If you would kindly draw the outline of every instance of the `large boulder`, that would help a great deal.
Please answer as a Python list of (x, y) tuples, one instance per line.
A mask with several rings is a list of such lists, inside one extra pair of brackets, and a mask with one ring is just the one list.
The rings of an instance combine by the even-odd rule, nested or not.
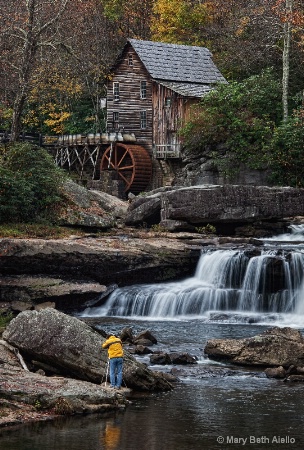
[(240, 339), (213, 339), (208, 341), (204, 349), (205, 353), (209, 358), (219, 360), (227, 360), (232, 363), (243, 365), (249, 365), (273, 367), (281, 366), (286, 368), (292, 365), (299, 366), (304, 366), (304, 339), (299, 331), (288, 327), (284, 328), (275, 327), (266, 331), (261, 334), (250, 338)]
[[(126, 219), (129, 224), (138, 225), (145, 222), (149, 224), (158, 223), (156, 218), (161, 217), (160, 225), (171, 231), (195, 228), (209, 224), (213, 224), (221, 232), (228, 234), (238, 227), (252, 224), (273, 234), (282, 231), (286, 223), (278, 224), (280, 220), (284, 221), (288, 217), (302, 216), (304, 208), (304, 189), (285, 187), (276, 187), (241, 185), (199, 185), (188, 187), (179, 187), (150, 192), (143, 197), (135, 200), (130, 205)], [(248, 235), (249, 231), (243, 227), (239, 232)]]
[(88, 227), (104, 229), (108, 229), (114, 227), (117, 220), (125, 217), (128, 205), (127, 203), (115, 197), (100, 191), (89, 190), (75, 183), (71, 180), (67, 180), (64, 185), (64, 194), (67, 200), (67, 203), (60, 213), (58, 220), (61, 225), (70, 226)]
[[(80, 320), (52, 309), (48, 308), (40, 311), (24, 311), (10, 322), (3, 334), (3, 339), (18, 349), (25, 358), (43, 363), (63, 375), (78, 379), (100, 384), (105, 377), (107, 370), (107, 352), (100, 347), (103, 341), (102, 336)], [(144, 391), (168, 390), (172, 387), (164, 378), (148, 369), (145, 365), (138, 363), (127, 351), (124, 360), (124, 370), (123, 375), (125, 384), (131, 388)]]
[(213, 185), (208, 186), (195, 186), (187, 188), (182, 188), (164, 193), (162, 196), (162, 206), (161, 215), (162, 221), (171, 220), (185, 221), (194, 224), (225, 221), (223, 222), (251, 222), (259, 220), (275, 220), (303, 214), (304, 206), (304, 189), (300, 189), (288, 187), (274, 188), (263, 186), (225, 185)]

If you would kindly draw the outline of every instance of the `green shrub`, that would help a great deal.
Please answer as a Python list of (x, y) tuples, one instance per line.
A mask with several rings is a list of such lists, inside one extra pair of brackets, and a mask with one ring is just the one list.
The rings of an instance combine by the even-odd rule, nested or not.
[(15, 221), (20, 221), (24, 219), (25, 215), (31, 216), (32, 206), (34, 202), (34, 194), (30, 185), (25, 182), (24, 177), (17, 172), (15, 172), (0, 166), (0, 222), (4, 222), (12, 220)]
[(43, 220), (50, 220), (53, 216), (56, 208), (62, 200), (61, 188), (65, 177), (64, 172), (55, 165), (51, 157), (45, 149), (25, 143), (19, 143), (0, 148), (0, 223), (9, 222), (35, 222)]
[(273, 137), (271, 142), (269, 145), (269, 152), (271, 155), (270, 168), (271, 166), (271, 179), (274, 184), (285, 185), (304, 188), (304, 167), (303, 163), (304, 149), (304, 122), (303, 118), (304, 110), (300, 109), (294, 113), (294, 115), (274, 131)]

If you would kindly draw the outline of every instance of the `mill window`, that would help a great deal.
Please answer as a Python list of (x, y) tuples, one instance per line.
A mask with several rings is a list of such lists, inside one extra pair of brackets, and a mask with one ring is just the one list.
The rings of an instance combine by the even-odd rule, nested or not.
[(113, 127), (115, 130), (119, 129), (119, 112), (113, 112)]
[(119, 101), (120, 97), (119, 84), (118, 82), (114, 82), (113, 85), (113, 93), (114, 101)]
[(146, 99), (147, 97), (147, 85), (146, 81), (141, 81), (140, 86), (140, 98), (142, 99)]
[(142, 129), (146, 129), (147, 127), (147, 112), (145, 111), (141, 111), (140, 116), (140, 128)]
[(165, 100), (165, 107), (170, 107), (171, 105), (172, 100), (171, 97), (166, 97)]
[(133, 56), (134, 55), (130, 54), (128, 56), (128, 64), (129, 66), (133, 66)]

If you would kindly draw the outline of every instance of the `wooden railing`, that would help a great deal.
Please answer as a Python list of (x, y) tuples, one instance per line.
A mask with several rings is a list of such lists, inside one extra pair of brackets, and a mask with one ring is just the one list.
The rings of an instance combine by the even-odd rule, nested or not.
[(182, 158), (181, 157), (181, 148), (180, 144), (166, 144), (162, 145), (154, 145), (153, 148), (153, 154), (154, 158), (159, 159)]
[[(137, 142), (134, 133), (128, 133), (112, 132), (110, 133), (90, 133), (85, 135), (83, 134), (75, 134), (54, 136), (38, 134), (24, 133), (20, 134), (19, 141), (28, 141), (36, 144), (40, 146), (66, 146), (89, 145), (108, 144), (112, 142)], [(10, 139), (10, 135), (7, 131), (0, 130), (0, 142), (8, 143)]]

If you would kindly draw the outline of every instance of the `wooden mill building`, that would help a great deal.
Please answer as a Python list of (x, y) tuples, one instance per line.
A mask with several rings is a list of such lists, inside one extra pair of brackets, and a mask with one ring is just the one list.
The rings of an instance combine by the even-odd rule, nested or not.
[(226, 83), (225, 79), (212, 61), (212, 56), (209, 50), (203, 47), (170, 44), (132, 39), (128, 39), (112, 69), (107, 94), (107, 127), (109, 132), (116, 133), (116, 142), (109, 147), (102, 158), (101, 170), (114, 169), (118, 172), (121, 179), (125, 178), (130, 181), (128, 190), (135, 193), (150, 188), (157, 188), (170, 182), (173, 161), (179, 159), (181, 155), (182, 140), (179, 134), (179, 130), (190, 116), (191, 106), (197, 102), (218, 83)]
[(212, 61), (212, 56), (209, 50), (203, 47), (170, 44), (132, 39), (128, 39), (112, 68), (107, 88), (107, 98), (103, 99), (107, 114), (107, 128), (104, 133), (90, 134), (86, 136), (78, 135), (61, 136), (58, 140), (55, 152), (55, 160), (58, 165), (73, 170), (77, 168), (81, 181), (89, 170), (92, 181), (88, 185), (111, 194), (124, 198), (130, 193), (134, 194), (164, 186), (171, 185), (176, 169), (181, 167), (182, 140), (179, 134), (181, 128), (190, 117), (192, 106), (219, 83), (226, 83), (225, 79)]

